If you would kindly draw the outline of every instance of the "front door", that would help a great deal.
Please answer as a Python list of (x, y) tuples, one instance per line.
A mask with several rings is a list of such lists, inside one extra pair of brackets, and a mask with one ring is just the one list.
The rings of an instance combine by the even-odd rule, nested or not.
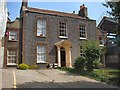
[(62, 67), (66, 66), (66, 57), (65, 48), (62, 47), (61, 50), (61, 65)]

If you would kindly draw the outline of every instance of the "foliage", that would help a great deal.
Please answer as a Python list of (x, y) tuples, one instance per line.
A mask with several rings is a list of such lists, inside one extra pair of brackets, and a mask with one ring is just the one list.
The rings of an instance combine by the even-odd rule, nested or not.
[(38, 66), (35, 64), (31, 65), (30, 64), (29, 69), (38, 69)]
[(104, 6), (111, 9), (111, 11), (108, 11), (109, 14), (113, 16), (113, 18), (117, 19), (115, 20), (118, 21), (117, 28), (117, 38), (118, 46), (120, 46), (120, 1), (118, 2), (109, 2), (103, 3)]
[(67, 71), (73, 73), (79, 74), (81, 76), (85, 76), (89, 78), (90, 78), (103, 82), (105, 82), (112, 85), (119, 86), (120, 86), (119, 83), (119, 77), (120, 71), (119, 70), (111, 69), (94, 69), (94, 71), (90, 72), (86, 70), (78, 71), (78, 69), (70, 68), (60, 67), (62, 68), (57, 68), (63, 71)]
[(113, 16), (115, 17), (113, 18), (120, 19), (120, 1), (118, 2), (109, 2), (103, 3), (104, 6), (108, 8), (111, 8), (111, 11), (108, 11), (109, 14)]
[(19, 65), (18, 64), (18, 69), (25, 70), (29, 68), (29, 66), (27, 64), (23, 63)]
[(82, 47), (83, 45), (83, 50), (85, 54), (86, 64), (86, 69), (89, 71), (93, 71), (94, 67), (94, 62), (100, 63), (100, 59), (99, 61), (101, 55), (105, 53), (105, 50), (103, 49), (104, 48), (99, 46), (99, 42), (98, 41), (90, 40), (88, 41), (83, 42)]
[(93, 63), (93, 67), (97, 69), (101, 67), (102, 65), (102, 63), (100, 63), (100, 60), (95, 60)]
[(75, 61), (74, 65), (76, 69), (80, 70), (84, 70), (85, 64), (85, 58), (83, 57), (79, 57), (75, 59)]

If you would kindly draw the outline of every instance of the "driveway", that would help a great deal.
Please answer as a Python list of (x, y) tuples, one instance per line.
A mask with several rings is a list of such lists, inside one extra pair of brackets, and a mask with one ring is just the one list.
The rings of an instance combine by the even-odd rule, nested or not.
[(100, 82), (84, 77), (80, 76), (76, 74), (70, 73), (63, 71), (61, 71), (56, 69), (52, 69), (36, 70), (25, 70), (9, 69), (3, 69), (2, 72), (2, 88), (116, 88), (116, 87)]

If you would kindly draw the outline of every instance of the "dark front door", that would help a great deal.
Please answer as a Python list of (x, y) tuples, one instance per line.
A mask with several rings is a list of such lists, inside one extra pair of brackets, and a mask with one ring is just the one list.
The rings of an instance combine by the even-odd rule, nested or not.
[(63, 48), (61, 48), (61, 64), (62, 68), (64, 66), (66, 66), (66, 56), (65, 49)]

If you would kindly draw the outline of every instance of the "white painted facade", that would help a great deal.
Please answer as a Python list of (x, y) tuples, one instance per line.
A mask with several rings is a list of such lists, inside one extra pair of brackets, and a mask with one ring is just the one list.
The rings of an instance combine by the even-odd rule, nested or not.
[(3, 40), (3, 39), (5, 32), (7, 19), (8, 14), (7, 13), (7, 1), (5, 0), (0, 0), (0, 68), (4, 67), (3, 66), (4, 53)]

